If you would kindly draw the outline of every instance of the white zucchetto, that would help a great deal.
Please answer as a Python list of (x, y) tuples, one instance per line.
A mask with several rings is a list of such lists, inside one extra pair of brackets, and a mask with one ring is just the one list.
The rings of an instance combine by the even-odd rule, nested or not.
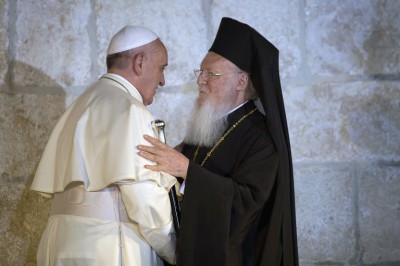
[(157, 39), (159, 37), (155, 33), (148, 29), (142, 26), (126, 26), (116, 33), (111, 40), (107, 51), (107, 55), (121, 52), (142, 46), (147, 44)]

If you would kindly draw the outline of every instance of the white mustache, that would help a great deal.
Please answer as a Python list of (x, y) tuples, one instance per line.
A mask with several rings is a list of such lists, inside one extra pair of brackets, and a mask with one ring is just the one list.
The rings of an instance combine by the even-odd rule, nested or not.
[(198, 89), (199, 92), (203, 92), (208, 93), (209, 91), (206, 87), (202, 86), (199, 86)]

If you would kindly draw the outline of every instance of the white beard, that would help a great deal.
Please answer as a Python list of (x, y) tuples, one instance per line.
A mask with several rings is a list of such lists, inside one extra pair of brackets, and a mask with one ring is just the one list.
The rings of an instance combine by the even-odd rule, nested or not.
[(199, 146), (212, 147), (222, 135), (226, 129), (228, 123), (227, 118), (227, 114), (230, 108), (228, 105), (214, 106), (210, 101), (206, 101), (200, 106), (196, 104), (192, 112), (188, 125), (184, 142), (192, 145)]

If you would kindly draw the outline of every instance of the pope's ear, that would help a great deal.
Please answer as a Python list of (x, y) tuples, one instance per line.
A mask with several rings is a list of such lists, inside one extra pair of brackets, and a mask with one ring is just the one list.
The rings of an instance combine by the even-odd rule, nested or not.
[(249, 77), (248, 75), (244, 73), (240, 73), (239, 75), (237, 90), (245, 90), (247, 88), (249, 81)]
[(134, 55), (132, 58), (132, 69), (134, 73), (138, 76), (142, 75), (143, 71), (144, 54), (142, 53), (141, 53)]

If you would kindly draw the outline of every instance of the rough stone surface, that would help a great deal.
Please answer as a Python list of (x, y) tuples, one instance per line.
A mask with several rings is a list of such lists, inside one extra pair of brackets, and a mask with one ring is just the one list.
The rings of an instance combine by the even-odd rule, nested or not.
[(1, 14), (0, 21), (0, 50), (7, 50), (8, 48), (8, 22), (9, 17), (8, 16), (8, 11), (9, 7), (8, 2), (7, 0), (0, 0), (0, 16)]
[(313, 74), (325, 76), (342, 75), (365, 75), (398, 74), (400, 71), (400, 49), (398, 49), (400, 41), (400, 20), (398, 15), (400, 10), (400, 1), (379, 1), (367, 0), (362, 2), (356, 1), (306, 1), (305, 13), (307, 33), (307, 52), (308, 64)]
[(13, 73), (13, 82), (15, 87), (52, 87), (54, 83), (62, 87), (77, 86), (86, 84), (90, 80), (91, 74), (91, 56), (89, 37), (86, 26), (87, 26), (91, 10), (90, 1), (81, 1), (69, 0), (65, 1), (61, 4), (57, 1), (46, 1), (24, 0), (26, 1), (16, 1), (18, 17), (16, 21), (15, 59)]
[(288, 87), (285, 91), (285, 100), (293, 152), (293, 156), (296, 161), (342, 161), (365, 160), (400, 160), (400, 142), (396, 141), (400, 138), (400, 88), (399, 82), (382, 82), (378, 81), (368, 82), (361, 81), (340, 83), (327, 82), (315, 84), (310, 86)]
[(32, 175), (38, 163), (46, 143), (55, 124), (65, 109), (65, 96), (59, 95), (16, 94), (18, 95), (0, 93), (0, 173), (2, 177), (13, 178)]
[(355, 230), (352, 218), (354, 213), (353, 192), (353, 178), (352, 171), (347, 167), (310, 166), (308, 167), (295, 167), (295, 178), (296, 206), (298, 236), (299, 240), (299, 257), (305, 262), (312, 262), (319, 261), (325, 263), (329, 262), (342, 263), (349, 262), (348, 260), (354, 257), (355, 251), (355, 240), (354, 236)]
[(8, 22), (8, 1), (4, 0), (0, 0), (0, 89), (4, 86), (7, 72), (8, 70), (8, 49), (9, 43)]
[(36, 193), (29, 191), (28, 187), (18, 183), (14, 180), (0, 185), (0, 211), (1, 215), (0, 222), (0, 248), (2, 251), (0, 257), (0, 265), (36, 265), (36, 254), (37, 248), (41, 235), (45, 228), (46, 222), (48, 218), (50, 205), (48, 200)]
[(185, 132), (187, 128), (186, 125), (193, 107), (197, 93), (192, 91), (194, 90), (194, 84), (190, 84), (180, 89), (179, 88), (163, 90), (157, 94), (153, 104), (149, 106), (149, 108), (155, 118), (164, 120), (166, 124), (165, 132), (167, 141), (170, 146), (175, 146), (182, 142)]
[(8, 70), (8, 52), (4, 51), (0, 51), (0, 89), (5, 86), (6, 75)]
[(365, 165), (360, 169), (359, 178), (359, 203), (360, 243), (363, 253), (362, 261), (367, 264), (378, 264), (398, 261), (400, 252), (400, 193), (400, 167), (387, 165)]

